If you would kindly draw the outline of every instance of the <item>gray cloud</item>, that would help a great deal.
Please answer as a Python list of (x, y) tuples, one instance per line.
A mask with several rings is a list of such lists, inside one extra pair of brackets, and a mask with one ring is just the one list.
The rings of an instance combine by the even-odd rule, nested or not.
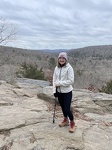
[(43, 0), (39, 1), (35, 0), (30, 1), (24, 0), (18, 0), (20, 1), (12, 0), (0, 0), (0, 17), (9, 19), (20, 26), (18, 40), (8, 44), (11, 46), (26, 48), (31, 49), (44, 49), (48, 48), (50, 49), (63, 48), (68, 49), (82, 47), (92, 45), (100, 45), (111, 44), (112, 30), (111, 32), (112, 24), (112, 0), (81, 0), (83, 1), (75, 0)]

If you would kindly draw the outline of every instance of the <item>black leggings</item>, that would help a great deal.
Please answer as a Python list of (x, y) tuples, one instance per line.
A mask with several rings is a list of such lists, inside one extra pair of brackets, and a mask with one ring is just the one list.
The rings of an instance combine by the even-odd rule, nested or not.
[(74, 117), (70, 109), (72, 97), (72, 91), (68, 93), (58, 93), (58, 100), (62, 109), (63, 114), (65, 118), (69, 117), (70, 121), (73, 121), (74, 119)]

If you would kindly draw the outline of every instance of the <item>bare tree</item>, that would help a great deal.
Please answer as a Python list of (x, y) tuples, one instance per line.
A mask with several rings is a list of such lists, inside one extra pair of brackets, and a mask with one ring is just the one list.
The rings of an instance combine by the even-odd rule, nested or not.
[[(18, 26), (11, 21), (6, 19), (0, 18), (0, 45), (6, 45), (7, 43), (17, 39), (16, 35), (17, 37)], [(11, 57), (14, 57), (14, 54), (10, 55), (7, 53), (7, 54), (5, 53), (3, 48), (1, 48), (0, 51), (0, 71), (1, 69), (0, 74), (0, 76), (1, 80), (3, 76), (5, 79), (7, 75), (8, 77), (9, 73), (10, 72), (5, 68), (7, 64), (8, 64), (9, 68), (10, 66), (10, 64), (7, 63), (13, 58)], [(7, 70), (7, 72), (5, 71)]]
[(17, 31), (18, 28), (17, 25), (16, 25), (10, 21), (6, 19), (2, 19), (1, 17), (0, 22), (0, 44), (3, 43), (1, 44), (6, 44), (11, 41), (16, 39)]

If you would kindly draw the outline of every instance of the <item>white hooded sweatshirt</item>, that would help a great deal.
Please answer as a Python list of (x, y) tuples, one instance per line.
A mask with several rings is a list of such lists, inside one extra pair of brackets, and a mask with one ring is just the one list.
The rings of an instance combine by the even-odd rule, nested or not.
[(56, 93), (56, 89), (55, 84), (58, 84), (59, 86), (57, 89), (58, 92), (61, 93), (67, 93), (73, 90), (73, 86), (72, 86), (74, 82), (74, 71), (72, 67), (68, 62), (66, 65), (62, 67), (58, 67), (56, 66), (54, 70), (53, 79), (53, 93)]

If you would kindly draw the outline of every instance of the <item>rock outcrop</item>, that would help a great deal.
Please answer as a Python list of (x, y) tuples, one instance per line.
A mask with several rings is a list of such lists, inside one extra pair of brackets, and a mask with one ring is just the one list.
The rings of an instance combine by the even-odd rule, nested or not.
[(74, 114), (76, 123), (76, 129), (74, 133), (69, 133), (69, 126), (61, 128), (57, 125), (62, 119), (62, 113), (58, 101), (56, 107), (56, 112), (55, 123), (53, 123), (54, 99), (52, 92), (52, 86), (48, 86), (42, 82), (40, 85), (35, 82), (31, 83), (28, 79), (22, 82), (21, 83), (19, 79), (16, 86), (10, 85), (4, 81), (0, 81), (0, 150), (95, 150), (93, 149), (100, 150), (112, 150), (112, 95), (107, 94), (103, 93), (94, 93), (90, 91), (83, 89), (74, 89), (73, 93), (72, 110)]

